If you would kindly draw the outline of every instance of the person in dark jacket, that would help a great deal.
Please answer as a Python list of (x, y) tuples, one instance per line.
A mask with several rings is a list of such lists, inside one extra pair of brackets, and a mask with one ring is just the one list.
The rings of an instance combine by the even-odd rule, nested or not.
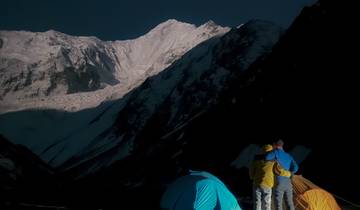
[(266, 155), (265, 160), (270, 161), (274, 160), (276, 162), (274, 167), (275, 179), (275, 185), (273, 189), (273, 193), (275, 198), (274, 202), (276, 210), (282, 210), (283, 198), (285, 198), (285, 203), (288, 210), (293, 210), (295, 209), (293, 201), (293, 190), (291, 180), (291, 175), (286, 175), (277, 173), (278, 169), (284, 169), (291, 172), (291, 174), (297, 173), (298, 167), (296, 162), (290, 154), (286, 153), (283, 149), (284, 142), (281, 140), (279, 140), (273, 145), (274, 149)]

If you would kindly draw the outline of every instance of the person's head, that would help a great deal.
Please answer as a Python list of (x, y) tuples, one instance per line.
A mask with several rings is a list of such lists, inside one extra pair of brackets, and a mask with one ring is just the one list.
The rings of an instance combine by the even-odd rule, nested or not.
[(267, 144), (263, 146), (262, 149), (262, 153), (265, 153), (269, 152), (273, 150), (273, 146), (269, 144)]
[(284, 143), (282, 139), (277, 140), (279, 141), (274, 142), (274, 145), (273, 143), (274, 148), (281, 148), (282, 150)]

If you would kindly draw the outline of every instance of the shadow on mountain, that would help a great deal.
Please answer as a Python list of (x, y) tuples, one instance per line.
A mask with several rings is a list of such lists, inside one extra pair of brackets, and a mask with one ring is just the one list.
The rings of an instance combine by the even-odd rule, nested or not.
[(43, 204), (55, 204), (56, 202), (55, 198), (61, 194), (56, 190), (59, 190), (59, 185), (63, 180), (57, 174), (55, 170), (50, 167), (28, 149), (20, 145), (15, 145), (6, 140), (3, 136), (0, 135), (0, 194), (2, 195), (0, 199), (0, 209), (20, 209), (19, 203), (35, 203), (40, 202)]
[[(24, 145), (29, 145), (39, 156), (47, 159), (51, 165), (56, 156), (61, 154), (66, 148), (68, 138), (73, 135), (101, 122), (103, 117), (112, 109), (117, 109), (116, 114), (111, 116), (115, 120), (99, 135), (89, 141), (89, 145), (96, 144), (100, 137), (106, 136), (113, 128), (125, 130), (132, 126), (127, 122), (121, 123), (117, 118), (122, 117), (122, 119), (126, 118), (132, 110), (126, 109), (122, 110), (121, 106), (126, 106), (127, 103), (138, 96), (144, 87), (146, 88), (150, 80), (172, 76), (171, 67), (156, 75), (149, 78), (139, 87), (133, 90), (122, 98), (117, 100), (104, 102), (97, 107), (86, 109), (76, 112), (71, 112), (49, 109), (35, 109), (18, 111), (2, 114), (0, 117), (0, 133), (8, 139)], [(93, 160), (98, 161), (115, 155), (124, 142), (121, 142), (112, 148), (101, 153), (93, 158), (83, 160), (85, 156), (76, 155), (57, 167), (58, 172), (49, 175), (51, 180), (51, 185), (45, 182), (38, 186), (29, 185), (33, 182), (33, 175), (24, 174), (26, 180), (18, 185), (15, 189), (16, 193), (11, 193), (3, 200), (17, 203), (26, 202), (41, 204), (58, 203), (71, 207), (75, 209), (82, 208), (93, 209), (114, 206), (118, 201), (119, 196), (123, 202), (121, 206), (127, 206), (125, 203), (132, 199), (142, 191), (138, 189), (133, 190), (126, 185), (127, 176), (125, 176), (117, 183), (112, 184), (106, 180), (98, 179), (91, 184), (86, 186), (82, 185), (84, 179), (76, 180), (72, 179), (79, 177), (83, 173), (87, 173), (87, 169), (94, 164)], [(219, 37), (215, 37), (204, 42), (184, 55), (198, 54), (197, 50), (202, 50), (209, 45), (213, 45), (219, 41)], [(43, 191), (40, 194), (34, 193), (28, 198), (22, 196), (33, 190), (38, 190)], [(21, 130), (28, 133), (27, 138), (19, 138), (24, 136), (22, 132), (20, 136), (17, 130)], [(90, 155), (94, 151), (84, 151), (83, 155)], [(29, 163), (24, 164), (28, 168), (36, 167)], [(137, 170), (141, 168), (142, 165), (131, 166)], [(59, 145), (62, 147), (61, 151), (53, 149)], [(74, 168), (70, 167), (75, 163), (81, 163)], [(53, 140), (51, 144), (47, 143), (52, 136)], [(123, 161), (126, 163), (128, 159), (132, 161), (132, 156)], [(35, 177), (41, 180), (41, 176)], [(42, 188), (42, 184), (47, 188)], [(44, 192), (47, 196), (42, 196)], [(173, 65), (177, 65), (176, 61)], [(154, 193), (158, 195), (160, 192)]]
[[(154, 209), (158, 208), (160, 197), (167, 184), (180, 175), (185, 174), (188, 169), (199, 169), (209, 171), (223, 180), (233, 192), (242, 197), (251, 195), (251, 184), (245, 168), (238, 170), (229, 165), (249, 143), (269, 143), (281, 137), (285, 142), (285, 150), (299, 144), (312, 148), (312, 152), (300, 166), (300, 173), (328, 191), (358, 202), (360, 197), (358, 190), (355, 160), (350, 155), (357, 154), (358, 150), (353, 141), (359, 137), (356, 120), (358, 112), (355, 73), (348, 71), (350, 62), (345, 48), (350, 40), (345, 40), (350, 28), (335, 29), (330, 17), (337, 7), (325, 1), (321, 1), (311, 7), (306, 7), (274, 48), (271, 54), (262, 57), (252, 64), (247, 71), (236, 71), (238, 66), (228, 61), (237, 56), (237, 51), (225, 53), (217, 58), (216, 63), (236, 73), (229, 82), (229, 87), (220, 96), (217, 105), (209, 108), (206, 112), (164, 138), (164, 128), (169, 117), (167, 111), (161, 111), (168, 103), (157, 107), (159, 111), (151, 116), (145, 126), (137, 135), (135, 140), (136, 144), (131, 155), (105, 169), (70, 184), (66, 187), (66, 202), (75, 208), (94, 209), (98, 208), (109, 209), (131, 206), (135, 209), (142, 208)], [(85, 110), (77, 113), (58, 113), (58, 114), (86, 116), (95, 112), (99, 114), (88, 123), (97, 122), (115, 102), (108, 102), (94, 109)], [(122, 110), (112, 125), (117, 129), (130, 129), (128, 122), (122, 121), (134, 111), (130, 108)], [(89, 160), (67, 172), (69, 176), (77, 174), (95, 162)], [(132, 92), (128, 97), (135, 97), (144, 86), (149, 85), (150, 78), (142, 86)], [(96, 157), (107, 157), (119, 148), (115, 147)], [(32, 116), (30, 110), (7, 115)], [(153, 77), (161, 77), (170, 73), (169, 69)], [(35, 111), (38, 115), (45, 111)]]
[[(356, 186), (352, 191), (349, 187), (356, 185), (356, 173), (347, 173), (346, 170), (356, 170), (351, 154), (357, 154), (358, 149), (352, 139), (358, 139), (356, 118), (358, 114), (357, 103), (355, 102), (356, 88), (355, 72), (351, 72), (350, 61), (345, 47), (352, 42), (345, 39), (350, 29), (335, 30), (333, 23), (329, 18), (336, 10), (336, 6), (323, 0), (311, 7), (305, 8), (276, 46), (271, 54), (260, 59), (252, 65), (248, 71), (240, 73), (231, 83), (229, 90), (221, 96), (220, 103), (166, 139), (159, 142), (162, 136), (155, 132), (162, 129), (167, 118), (161, 111), (156, 113), (138, 137), (139, 148), (132, 158), (117, 163), (88, 180), (84, 180), (84, 186), (97, 180), (106, 180), (110, 183), (128, 182), (130, 191), (137, 192), (129, 203), (135, 202), (137, 196), (141, 197), (146, 205), (155, 207), (158, 203), (161, 194), (170, 180), (183, 173), (189, 168), (207, 170), (220, 177), (240, 196), (250, 196), (251, 184), (247, 174), (247, 169), (235, 170), (228, 165), (248, 143), (269, 143), (281, 137), (286, 142), (285, 149), (289, 149), (298, 144), (304, 145), (312, 149), (311, 153), (300, 166), (300, 173), (328, 191), (357, 202), (360, 196)], [(236, 55), (227, 54), (217, 60), (229, 69), (237, 67), (228, 62), (228, 57)], [(110, 203), (113, 199), (105, 200)]]

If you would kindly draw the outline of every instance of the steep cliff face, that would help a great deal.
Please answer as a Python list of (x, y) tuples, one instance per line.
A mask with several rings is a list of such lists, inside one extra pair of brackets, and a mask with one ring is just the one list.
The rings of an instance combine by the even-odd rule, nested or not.
[(30, 108), (38, 108), (43, 107), (74, 111), (96, 106), (103, 101), (120, 97), (139, 85), (148, 77), (158, 73), (167, 67), (189, 50), (200, 43), (215, 36), (220, 36), (227, 32), (229, 28), (220, 26), (210, 21), (198, 27), (194, 25), (173, 20), (169, 20), (160, 24), (145, 35), (133, 40), (117, 41), (103, 41), (93, 37), (78, 37), (68, 35), (52, 30), (46, 32), (0, 31), (0, 77), (1, 81), (0, 100), (0, 112)]

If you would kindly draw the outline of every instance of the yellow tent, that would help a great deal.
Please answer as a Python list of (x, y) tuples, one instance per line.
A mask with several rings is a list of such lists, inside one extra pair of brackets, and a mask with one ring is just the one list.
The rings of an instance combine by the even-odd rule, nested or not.
[(341, 209), (332, 195), (311, 182), (303, 177), (295, 175), (292, 179), (293, 186), (294, 192), (294, 201), (296, 210), (341, 210)]

